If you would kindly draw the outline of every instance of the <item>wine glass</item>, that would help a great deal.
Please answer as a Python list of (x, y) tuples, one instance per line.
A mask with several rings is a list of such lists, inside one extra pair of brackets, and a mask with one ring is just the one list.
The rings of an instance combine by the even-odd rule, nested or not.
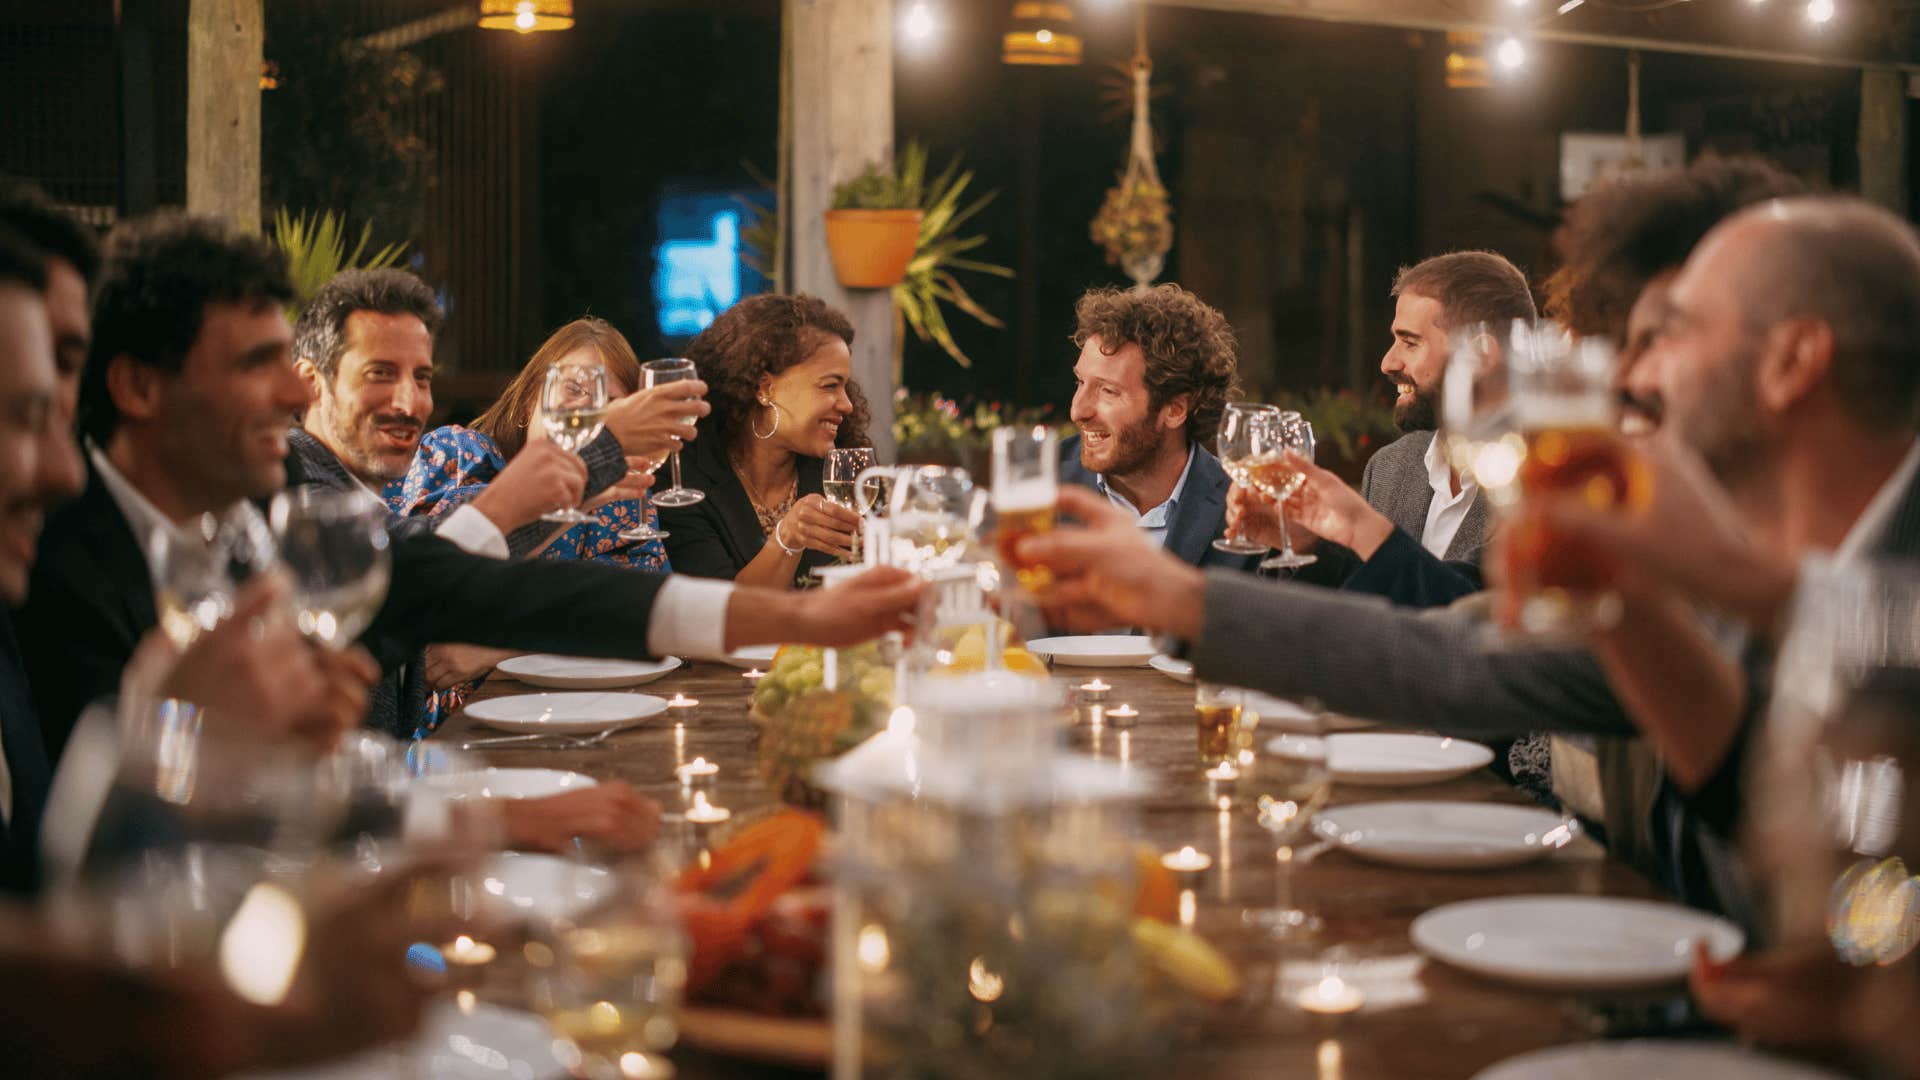
[[(642, 365), (644, 385), (648, 388), (672, 382), (698, 379), (696, 367), (692, 361), (682, 358), (671, 358), (651, 361)], [(682, 507), (696, 504), (706, 497), (703, 491), (684, 487), (681, 482), (681, 452), (677, 450), (670, 455), (669, 462), (672, 480), (671, 486), (653, 495), (652, 500), (657, 506)]]
[[(823, 494), (828, 501), (861, 514), (864, 520), (866, 507), (863, 503), (864, 492), (858, 482), (858, 477), (877, 463), (872, 448), (855, 447), (851, 448), (835, 448), (829, 451), (823, 466)], [(854, 561), (858, 562), (861, 552), (861, 537), (856, 530), (854, 545)]]
[[(1231, 403), (1225, 406), (1215, 445), (1217, 457), (1232, 479), (1244, 487), (1253, 488), (1247, 469), (1251, 462), (1269, 450), (1273, 435), (1271, 426), (1280, 411), (1276, 406), (1256, 403)], [(1240, 555), (1263, 555), (1269, 550), (1266, 546), (1241, 537), (1220, 537), (1211, 542), (1215, 550)]]
[[(547, 372), (541, 403), (541, 421), (548, 438), (562, 449), (576, 454), (598, 437), (604, 426), (608, 403), (607, 377), (604, 365), (598, 361), (555, 364)], [(591, 516), (571, 506), (542, 515), (542, 521), (571, 524), (592, 520)]]
[(929, 465), (903, 469), (897, 474), (891, 496), (890, 519), (892, 543), (897, 547), (895, 563), (923, 573), (948, 568), (961, 561), (976, 536), (986, 508), (985, 493), (976, 489), (968, 473), (962, 468)]
[(1318, 560), (1316, 555), (1296, 553), (1292, 546), (1283, 503), (1305, 483), (1305, 473), (1287, 466), (1284, 456), (1289, 451), (1310, 462), (1314, 459), (1315, 441), (1311, 424), (1296, 412), (1282, 412), (1279, 422), (1279, 441), (1271, 466), (1265, 463), (1251, 470), (1254, 484), (1275, 500), (1282, 541), (1282, 551), (1260, 563), (1260, 569), (1292, 569), (1310, 565)]
[(1314, 817), (1328, 802), (1333, 784), (1326, 739), (1316, 731), (1280, 735), (1268, 741), (1248, 765), (1243, 755), (1238, 789), (1252, 795), (1257, 824), (1272, 835), (1276, 845), (1276, 903), (1271, 910), (1247, 912), (1246, 921), (1267, 927), (1276, 937), (1284, 938), (1299, 930), (1311, 931), (1318, 921), (1309, 913), (1294, 906), (1291, 893), (1291, 876), (1295, 842), (1307, 831)]
[(577, 1076), (623, 1080), (672, 1076), (673, 1066), (661, 1055), (678, 1040), (678, 1012), (686, 979), (689, 949), (658, 866), (645, 859), (628, 859), (606, 864), (583, 858), (573, 860), (567, 872), (587, 880), (567, 893), (583, 901), (584, 910), (567, 911), (535, 924), (526, 948), (528, 1004), (550, 1024), (563, 1062)]
[(1059, 452), (1057, 432), (1045, 425), (1022, 427), (1008, 425), (993, 431), (991, 467), (991, 505), (995, 515), (995, 540), (1003, 563), (1012, 570), (1021, 587), (1037, 597), (1053, 584), (1053, 574), (1046, 565), (1021, 558), (1017, 551), (1020, 540), (1029, 535), (1049, 533), (1054, 529), (1058, 486)]
[(275, 540), (265, 521), (251, 504), (242, 502), (220, 513), (203, 514), (174, 530), (159, 530), (153, 536), (149, 553), (153, 575), (159, 626), (176, 647), (185, 649), (201, 634), (232, 614), (235, 592), (250, 578), (273, 567), (278, 560)]
[(279, 493), (269, 506), (269, 518), (282, 561), (294, 583), (295, 623), (304, 635), (331, 648), (345, 648), (369, 626), (385, 602), (391, 571), (390, 539), (386, 528), (389, 512), (384, 503), (366, 491), (307, 487)]

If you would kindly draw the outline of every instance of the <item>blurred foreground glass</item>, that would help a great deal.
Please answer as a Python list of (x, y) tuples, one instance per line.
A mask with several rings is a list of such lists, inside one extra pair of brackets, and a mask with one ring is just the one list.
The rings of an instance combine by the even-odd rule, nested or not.
[[(694, 380), (698, 378), (697, 368), (692, 361), (682, 358), (671, 358), (646, 362), (642, 367), (644, 387), (649, 388), (673, 382)], [(672, 484), (667, 488), (652, 494), (652, 501), (657, 505), (673, 508), (694, 505), (705, 498), (705, 492), (684, 487), (681, 482), (681, 451), (675, 451), (669, 458)]]
[(1195, 682), (1195, 710), (1199, 759), (1202, 767), (1210, 769), (1224, 763), (1236, 763), (1236, 733), (1241, 722), (1244, 703), (1244, 692), (1238, 688), (1203, 682)]
[[(1230, 403), (1225, 407), (1215, 443), (1216, 456), (1235, 483), (1249, 490), (1257, 490), (1250, 472), (1253, 464), (1272, 455), (1279, 436), (1278, 421), (1282, 412), (1277, 406), (1251, 403)], [(1220, 537), (1211, 542), (1215, 550), (1240, 555), (1263, 555), (1269, 550), (1266, 546), (1240, 537)]]
[(1297, 412), (1283, 411), (1279, 417), (1277, 453), (1251, 463), (1248, 469), (1250, 481), (1257, 490), (1274, 500), (1282, 541), (1281, 551), (1260, 563), (1260, 569), (1296, 569), (1316, 562), (1318, 556), (1294, 552), (1286, 519), (1285, 502), (1304, 485), (1307, 474), (1291, 465), (1286, 456), (1290, 453), (1310, 463), (1315, 457), (1315, 440), (1311, 423)]
[(293, 580), (295, 623), (304, 635), (333, 648), (346, 648), (370, 625), (384, 603), (390, 579), (390, 539), (386, 528), (390, 510), (370, 492), (305, 487), (276, 494), (269, 508), (269, 519), (281, 560)]
[(1575, 634), (1611, 625), (1619, 616), (1619, 599), (1613, 588), (1617, 568), (1576, 535), (1558, 532), (1527, 510), (1528, 504), (1550, 497), (1578, 499), (1591, 509), (1627, 511), (1643, 502), (1648, 492), (1648, 469), (1616, 431), (1615, 353), (1599, 339), (1575, 339), (1553, 324), (1516, 320), (1504, 328), (1473, 326), (1455, 335), (1443, 392), (1443, 437), (1449, 463), (1464, 478), (1471, 478), (1496, 508), (1506, 513), (1508, 586), (1520, 594), (1519, 625), (1525, 632), (1547, 635)]
[(1295, 842), (1308, 831), (1315, 815), (1328, 804), (1333, 782), (1326, 739), (1318, 732), (1280, 735), (1266, 742), (1249, 765), (1243, 762), (1237, 790), (1250, 801), (1258, 825), (1272, 834), (1276, 845), (1276, 900), (1273, 909), (1248, 912), (1242, 917), (1251, 924), (1267, 927), (1277, 938), (1313, 929), (1319, 921), (1310, 913), (1294, 905), (1291, 886)]
[(242, 502), (218, 514), (204, 514), (172, 530), (156, 531), (149, 554), (153, 569), (157, 616), (162, 631), (181, 650), (232, 613), (235, 593), (250, 578), (277, 564), (276, 542), (266, 522), (251, 504)]
[[(604, 364), (597, 361), (557, 363), (548, 369), (542, 393), (540, 419), (547, 438), (561, 449), (577, 454), (598, 437), (604, 427), (609, 398), (607, 375)], [(543, 515), (540, 520), (573, 525), (591, 517), (576, 507), (566, 507)]]
[(525, 948), (528, 1004), (550, 1024), (557, 1042), (556, 1052), (574, 1075), (592, 1080), (640, 1080), (673, 1075), (673, 1067), (663, 1055), (678, 1040), (678, 1015), (687, 973), (688, 943), (672, 907), (669, 887), (651, 859), (629, 859), (602, 864), (582, 857), (569, 867), (587, 882), (568, 893), (597, 901), (535, 925)]
[(1777, 941), (1784, 944), (1825, 938), (1839, 957), (1849, 964), (1892, 964), (1908, 956), (1920, 941), (1920, 703), (1920, 564), (1814, 561), (1805, 568), (1774, 673), (1773, 696), (1753, 763), (1747, 850), (1753, 869), (1768, 885)]
[(1052, 532), (1055, 524), (1055, 506), (1058, 496), (1059, 445), (1056, 431), (1046, 426), (1021, 427), (1004, 426), (993, 431), (991, 470), (991, 505), (996, 517), (995, 538), (1001, 559), (1028, 593), (1040, 597), (1053, 583), (1053, 573), (1044, 564), (1021, 558), (1016, 550), (1022, 537)]
[(928, 465), (902, 469), (896, 472), (889, 515), (894, 558), (890, 562), (918, 572), (932, 572), (951, 567), (965, 559), (984, 519), (986, 495), (975, 487), (969, 474), (961, 468)]

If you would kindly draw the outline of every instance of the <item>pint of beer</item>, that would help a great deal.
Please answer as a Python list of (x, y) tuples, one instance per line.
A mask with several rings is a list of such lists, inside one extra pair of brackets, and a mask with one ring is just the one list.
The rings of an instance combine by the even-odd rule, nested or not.
[(1019, 542), (1025, 536), (1053, 531), (1057, 501), (1059, 451), (1056, 433), (1047, 426), (1006, 427), (995, 430), (993, 441), (991, 504), (997, 519), (995, 540), (1002, 561), (1012, 570), (1023, 589), (1038, 597), (1052, 585), (1053, 573), (1044, 565), (1021, 557), (1018, 553)]

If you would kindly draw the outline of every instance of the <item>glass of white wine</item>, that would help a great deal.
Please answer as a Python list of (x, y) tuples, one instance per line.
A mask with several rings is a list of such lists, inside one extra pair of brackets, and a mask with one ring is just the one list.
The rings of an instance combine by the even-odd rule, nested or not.
[[(672, 382), (698, 379), (696, 365), (686, 358), (669, 358), (646, 362), (642, 367), (644, 386), (650, 388)], [(706, 497), (703, 491), (684, 487), (681, 482), (681, 452), (675, 451), (669, 458), (672, 484), (664, 490), (653, 493), (652, 500), (656, 505), (674, 508), (694, 505)]]
[(161, 530), (155, 534), (150, 552), (159, 624), (170, 640), (182, 650), (233, 612), (235, 591), (248, 579), (273, 567), (278, 560), (275, 540), (264, 519), (250, 503), (238, 503), (224, 512), (203, 514), (175, 530)]
[[(604, 427), (609, 398), (605, 366), (598, 361), (558, 363), (548, 370), (542, 396), (540, 419), (547, 438), (561, 448), (576, 454), (598, 437)], [(543, 521), (572, 524), (590, 520), (590, 515), (570, 506), (541, 516)]]
[(306, 637), (332, 648), (346, 648), (371, 624), (385, 601), (391, 575), (387, 506), (365, 491), (306, 487), (277, 494), (269, 508), (269, 518), (282, 561), (293, 581), (295, 623)]
[(1297, 412), (1286, 411), (1279, 414), (1278, 441), (1274, 454), (1250, 470), (1251, 483), (1259, 490), (1275, 500), (1282, 542), (1281, 551), (1260, 563), (1260, 569), (1296, 569), (1317, 562), (1317, 555), (1296, 553), (1291, 543), (1284, 503), (1305, 484), (1306, 474), (1286, 463), (1285, 456), (1289, 452), (1309, 462), (1314, 461), (1315, 441), (1311, 423)]
[(891, 497), (891, 534), (897, 550), (907, 552), (908, 566), (917, 572), (937, 571), (959, 564), (976, 537), (986, 510), (985, 493), (976, 489), (969, 474), (962, 468), (926, 465), (903, 470), (897, 475)]
[[(1271, 451), (1275, 436), (1274, 424), (1281, 412), (1276, 406), (1256, 403), (1230, 403), (1225, 408), (1215, 442), (1216, 455), (1231, 478), (1243, 487), (1258, 490), (1247, 471), (1252, 463)], [(1264, 555), (1269, 549), (1264, 545), (1238, 536), (1216, 538), (1211, 545), (1217, 550), (1238, 555)]]
[(1317, 732), (1283, 734), (1267, 741), (1248, 766), (1243, 763), (1238, 788), (1251, 798), (1257, 824), (1272, 835), (1276, 844), (1276, 903), (1271, 910), (1246, 912), (1247, 922), (1268, 928), (1276, 937), (1284, 938), (1300, 931), (1311, 932), (1319, 921), (1310, 913), (1295, 906), (1292, 899), (1292, 868), (1295, 842), (1308, 831), (1315, 815), (1327, 805), (1333, 784), (1326, 739)]
[[(853, 447), (831, 449), (823, 465), (823, 495), (828, 501), (861, 514), (864, 518), (867, 507), (863, 505), (863, 494), (858, 479), (862, 473), (876, 465), (875, 453), (871, 448)], [(859, 562), (861, 538), (856, 530), (852, 562)]]
[(678, 1013), (686, 980), (688, 947), (657, 865), (643, 858), (600, 864), (576, 859), (568, 869), (591, 883), (567, 890), (573, 895), (596, 898), (591, 908), (536, 925), (525, 949), (528, 1002), (551, 1026), (562, 1061), (575, 1075), (590, 1080), (642, 1080), (673, 1075), (673, 1066), (663, 1055), (678, 1039)]

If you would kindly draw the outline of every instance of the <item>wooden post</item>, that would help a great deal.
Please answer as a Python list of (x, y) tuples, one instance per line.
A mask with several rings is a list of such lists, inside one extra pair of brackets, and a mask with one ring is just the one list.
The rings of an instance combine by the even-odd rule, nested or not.
[(787, 232), (792, 290), (816, 295), (847, 313), (854, 325), (853, 376), (864, 388), (872, 408), (871, 433), (880, 461), (894, 460), (892, 432), (896, 322), (889, 290), (845, 290), (835, 278), (825, 238), (824, 217), (836, 184), (853, 178), (868, 165), (893, 157), (893, 0), (784, 0), (785, 38), (790, 53), (783, 105), (791, 138)]
[(1858, 139), (1858, 149), (1862, 197), (1904, 216), (1909, 208), (1905, 180), (1907, 149), (1906, 115), (1907, 105), (1907, 77), (1902, 71), (1888, 69), (1869, 69), (1862, 72), (1862, 92)]
[(190, 213), (216, 217), (256, 232), (261, 224), (261, 173), (260, 80), (263, 62), (263, 0), (191, 0), (188, 39), (187, 206)]

